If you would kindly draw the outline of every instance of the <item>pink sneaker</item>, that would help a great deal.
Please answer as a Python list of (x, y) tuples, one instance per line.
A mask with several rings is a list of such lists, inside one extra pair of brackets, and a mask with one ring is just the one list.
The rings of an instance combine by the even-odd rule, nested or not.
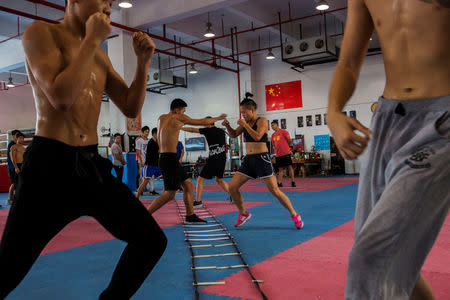
[(299, 229), (303, 228), (304, 224), (299, 214), (298, 213), (290, 218), (294, 221), (295, 225), (296, 228)]
[(246, 214), (240, 214), (239, 212), (237, 221), (234, 226), (237, 227), (241, 226), (242, 225), (248, 220), (250, 219), (252, 215), (247, 211)]

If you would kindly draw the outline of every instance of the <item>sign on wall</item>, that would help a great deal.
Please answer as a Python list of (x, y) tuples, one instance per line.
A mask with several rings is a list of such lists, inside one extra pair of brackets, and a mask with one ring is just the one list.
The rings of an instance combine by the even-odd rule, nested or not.
[(128, 134), (140, 134), (141, 132), (141, 114), (140, 114), (136, 117), (138, 118), (127, 118), (127, 130)]
[(272, 111), (286, 109), (297, 108), (302, 107), (302, 101), (301, 80), (276, 84), (268, 85), (265, 86), (266, 94), (266, 111)]
[(314, 139), (315, 150), (330, 150), (330, 139), (329, 135), (316, 135), (315, 134)]

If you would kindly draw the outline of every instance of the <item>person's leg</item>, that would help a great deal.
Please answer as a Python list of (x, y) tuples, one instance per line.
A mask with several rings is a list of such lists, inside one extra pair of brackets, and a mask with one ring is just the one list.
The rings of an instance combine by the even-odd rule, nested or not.
[(292, 165), (290, 165), (286, 168), (288, 168), (288, 172), (291, 179), (292, 186), (295, 186), (295, 183), (294, 170)]
[(149, 177), (149, 183), (150, 193), (151, 193), (155, 192), (154, 183), (154, 175), (152, 175), (150, 179)]
[(193, 184), (191, 180), (192, 179), (185, 179), (181, 184), (181, 185), (183, 189), (183, 199), (185, 204), (186, 210), (186, 216), (189, 216), (194, 214), (193, 205)]
[(229, 188), (229, 184), (224, 180), (221, 178), (215, 177), (217, 183), (223, 188), (226, 193), (230, 194)]
[[(419, 164), (431, 167), (413, 168), (406, 164), (392, 169), (396, 173), (387, 173), (388, 178), (392, 177), (365, 222), (360, 225), (349, 258), (349, 265), (346, 291), (347, 299), (373, 299), (366, 296), (370, 294), (376, 299), (409, 299), (415, 284), (417, 288), (416, 294), (423, 290), (427, 294), (424, 282), (420, 281), (420, 270), (431, 248), (448, 213), (450, 205), (450, 194), (448, 188), (449, 169), (439, 167), (450, 164), (449, 153), (449, 147), (442, 147), (430, 145), (433, 149), (433, 154), (423, 156)], [(403, 153), (398, 157), (393, 157), (392, 161), (399, 162), (404, 162)]]
[(279, 167), (278, 169), (277, 176), (278, 181), (277, 179), (278, 186), (281, 186), (282, 184), (283, 175), (284, 171), (284, 168)]
[(118, 175), (117, 173), (118, 177), (117, 177), (121, 183), (123, 179), (124, 167), (119, 167), (118, 170)]
[(149, 207), (148, 208), (149, 213), (152, 214), (167, 203), (169, 201), (175, 198), (176, 191), (171, 191), (165, 190), (162, 195), (161, 195), (155, 199), (153, 201)]
[(297, 213), (294, 209), (290, 200), (278, 187), (276, 179), (274, 175), (271, 176), (267, 178), (264, 178), (265, 183), (269, 190), (278, 200), (289, 212), (292, 216), (296, 215)]
[(205, 178), (204, 178), (200, 176), (197, 178), (196, 189), (196, 201), (199, 202), (201, 201), (201, 197), (203, 189), (203, 185), (204, 185)]
[(144, 179), (139, 187), (137, 191), (136, 196), (138, 198), (142, 195), (146, 186), (150, 180), (150, 178), (144, 178)]
[(91, 204), (88, 210), (88, 214), (92, 216), (114, 236), (128, 243), (122, 254), (113, 274), (108, 286), (98, 298), (102, 300), (130, 299), (142, 284), (161, 257), (165, 250), (167, 243), (167, 238), (159, 226), (151, 215), (142, 204), (125, 185), (119, 182), (112, 176), (104, 178), (104, 183), (97, 187), (97, 191), (92, 195)]
[[(67, 185), (55, 178), (55, 174), (60, 174), (61, 170), (52, 169), (52, 161), (48, 165), (42, 164), (35, 167), (30, 163), (22, 169), (22, 177), (17, 187), (16, 196), (10, 210), (0, 245), (0, 299), (4, 299), (21, 281), (28, 272), (48, 242), (67, 224), (80, 216), (75, 199), (71, 199), (69, 194), (63, 192), (67, 190)], [(50, 180), (53, 187), (50, 193), (47, 186)], [(66, 177), (69, 181), (72, 187), (73, 181)], [(44, 201), (34, 201), (37, 199), (47, 199)], [(66, 195), (61, 199), (62, 194)]]
[(423, 276), (422, 273), (414, 288), (412, 294), (410, 298), (410, 300), (436, 300), (436, 298), (433, 294), (433, 293), (429, 284)]
[(235, 173), (229, 185), (229, 190), (231, 197), (238, 208), (241, 215), (247, 213), (247, 212), (244, 206), (243, 199), (243, 198), (239, 190), (241, 186), (247, 182), (250, 178), (240, 173)]
[(7, 202), (7, 204), (12, 204), (12, 202), (14, 198), (14, 190), (15, 192), (14, 184), (11, 184), (9, 190), (9, 194)]

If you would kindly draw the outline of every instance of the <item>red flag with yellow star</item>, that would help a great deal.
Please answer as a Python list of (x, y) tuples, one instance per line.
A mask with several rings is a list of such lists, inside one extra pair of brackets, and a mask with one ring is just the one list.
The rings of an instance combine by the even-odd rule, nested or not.
[(266, 110), (269, 111), (296, 108), (302, 107), (302, 103), (301, 80), (276, 84), (268, 85), (265, 86), (266, 98)]

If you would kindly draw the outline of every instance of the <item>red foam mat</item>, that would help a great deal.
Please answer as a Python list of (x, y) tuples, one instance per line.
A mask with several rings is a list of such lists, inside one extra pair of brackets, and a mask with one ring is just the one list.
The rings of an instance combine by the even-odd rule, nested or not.
[[(43, 251), (42, 254), (46, 254), (73, 248), (100, 242), (114, 239), (114, 237), (108, 232), (94, 219), (90, 217), (84, 217), (76, 220), (65, 227), (58, 235), (53, 238)], [(162, 228), (179, 224), (181, 223), (176, 206), (174, 201), (170, 201), (153, 215), (158, 223)], [(237, 211), (236, 206), (231, 204), (227, 201), (204, 201), (213, 214), (217, 216), (231, 212)], [(3, 232), (9, 210), (0, 210), (0, 239), (3, 234)], [(271, 202), (261, 202), (249, 202), (245, 204), (249, 208), (266, 204)], [(142, 200), (146, 208), (151, 202), (151, 200)]]
[[(344, 299), (344, 294), (348, 255), (353, 242), (353, 220), (312, 239), (296, 246), (251, 267), (251, 269), (256, 279), (265, 280), (261, 285), (264, 292), (270, 300), (300, 299), (305, 300), (314, 299), (339, 300)], [(422, 269), (422, 273), (430, 283), (438, 300), (450, 299), (450, 216), (446, 221), (439, 236)], [(249, 274), (245, 271), (241, 271), (224, 279), (227, 285), (208, 286), (202, 289), (203, 293), (246, 299), (260, 299), (261, 297), (255, 287), (249, 281)]]

